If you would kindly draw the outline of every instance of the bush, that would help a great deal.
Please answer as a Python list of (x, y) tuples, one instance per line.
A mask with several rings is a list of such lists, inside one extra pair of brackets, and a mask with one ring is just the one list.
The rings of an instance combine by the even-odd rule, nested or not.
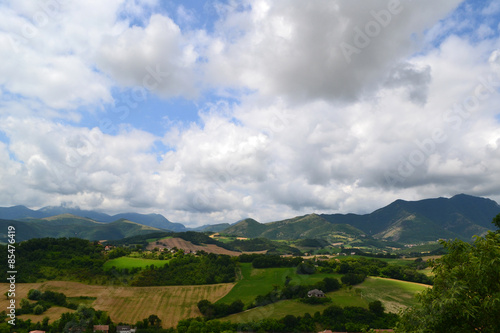
[(332, 299), (328, 297), (305, 297), (307, 298), (302, 298), (299, 300), (303, 303), (314, 305), (331, 303), (332, 301)]
[(355, 285), (361, 283), (365, 280), (366, 276), (367, 275), (361, 274), (348, 273), (341, 277), (341, 279), (342, 283), (349, 286)]
[(37, 301), (41, 299), (41, 297), (42, 293), (39, 290), (35, 289), (30, 289), (27, 296), (29, 300), (35, 300)]
[(299, 274), (306, 274), (311, 275), (309, 274), (314, 274), (316, 270), (316, 268), (312, 262), (306, 261), (307, 262), (300, 263), (297, 267), (296, 273)]
[(33, 309), (33, 314), (38, 315), (42, 314), (44, 311), (45, 310), (43, 306), (41, 305), (36, 305)]

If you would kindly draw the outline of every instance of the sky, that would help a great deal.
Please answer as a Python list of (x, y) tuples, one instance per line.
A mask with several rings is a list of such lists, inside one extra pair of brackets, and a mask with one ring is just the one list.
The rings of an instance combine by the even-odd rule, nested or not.
[(500, 1), (420, 0), (338, 0), (170, 1), (148, 0), (2, 0), (0, 4), (0, 206), (24, 205), (34, 209), (46, 206), (66, 206), (112, 213), (127, 212), (160, 213), (170, 220), (190, 226), (238, 221), (247, 217), (266, 222), (312, 213), (368, 213), (397, 199), (414, 200), (465, 193), (500, 200)]

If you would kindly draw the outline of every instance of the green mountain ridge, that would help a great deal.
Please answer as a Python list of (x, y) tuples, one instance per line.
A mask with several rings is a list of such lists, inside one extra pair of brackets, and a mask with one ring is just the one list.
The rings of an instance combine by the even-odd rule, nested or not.
[(493, 200), (462, 194), (449, 198), (440, 198), (411, 201), (397, 200), (385, 207), (378, 209), (371, 213), (362, 215), (354, 214), (310, 214), (289, 219), (262, 224), (254, 220), (244, 220), (224, 230), (223, 233), (246, 237), (264, 237), (277, 240), (315, 238), (327, 239), (339, 234), (357, 238), (362, 237), (372, 237), (379, 240), (394, 241), (406, 244), (457, 238), (469, 241), (475, 235), (482, 235), (493, 227), (491, 223), (493, 217), (500, 213), (500, 206)]
[[(369, 240), (373, 244), (383, 241), (411, 244), (447, 239), (459, 238), (468, 241), (475, 235), (482, 235), (493, 228), (491, 221), (500, 211), (500, 205), (490, 199), (461, 194), (448, 198), (438, 198), (415, 201), (398, 200), (369, 214), (311, 214), (263, 224), (249, 217), (234, 224), (206, 225), (192, 230), (219, 232), (249, 238), (265, 238), (275, 240), (324, 239), (334, 243), (345, 239), (349, 241), (355, 239)], [(77, 216), (63, 209), (48, 208), (34, 211), (21, 205), (7, 208), (0, 208), (0, 224), (16, 226), (18, 241), (44, 237), (77, 237), (93, 240), (113, 240), (171, 229), (158, 227), (155, 225), (173, 225), (160, 214), (143, 214), (129, 213), (113, 215), (118, 219), (111, 221), (97, 221), (91, 211), (72, 210), (80, 213), (84, 211), (87, 217)], [(63, 212), (57, 215), (33, 218), (15, 219), (11, 216), (38, 216), (49, 211)], [(0, 241), (6, 241), (6, 234), (0, 234)], [(179, 229), (186, 231), (185, 227), (180, 224)]]
[[(84, 218), (68, 214), (59, 215), (40, 219), (32, 219), (24, 221), (6, 220), (0, 220), (0, 224), (5, 225), (13, 225), (16, 229), (16, 242), (20, 242), (28, 239), (50, 237), (54, 238), (67, 237), (76, 237), (91, 240), (114, 240), (128, 237), (156, 232), (163, 230), (123, 219), (108, 223), (98, 222), (88, 218)], [(7, 233), (0, 233), (0, 242), (7, 242)]]

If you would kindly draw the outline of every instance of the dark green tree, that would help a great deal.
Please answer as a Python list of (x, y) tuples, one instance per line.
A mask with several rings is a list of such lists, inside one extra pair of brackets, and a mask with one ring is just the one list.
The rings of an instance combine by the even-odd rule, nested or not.
[(161, 319), (156, 315), (153, 314), (148, 317), (148, 321), (150, 325), (150, 326), (155, 327), (161, 327)]
[(36, 289), (30, 289), (27, 296), (29, 300), (40, 300), (42, 295), (41, 291), (40, 291)]
[(404, 311), (397, 329), (398, 332), (497, 332), (500, 325), (500, 257), (500, 233), (489, 232), (485, 237), (476, 237), (473, 244), (457, 240), (442, 243), (449, 253), (434, 261), (433, 265), (434, 279), (434, 287), (426, 290), (419, 295), (419, 305)]
[(500, 214), (496, 215), (493, 219), (492, 222), (499, 230), (496, 231), (499, 232), (500, 232)]

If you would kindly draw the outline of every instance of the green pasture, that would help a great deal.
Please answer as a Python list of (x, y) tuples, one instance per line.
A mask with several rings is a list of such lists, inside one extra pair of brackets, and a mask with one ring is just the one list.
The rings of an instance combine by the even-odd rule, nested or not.
[(332, 298), (332, 303), (321, 305), (313, 305), (305, 304), (297, 300), (286, 300), (282, 301), (262, 307), (253, 308), (249, 310), (223, 318), (223, 320), (240, 323), (267, 318), (273, 318), (278, 319), (290, 314), (297, 316), (303, 316), (306, 312), (312, 315), (317, 311), (321, 312), (330, 305), (337, 305), (342, 307), (351, 306), (357, 306), (367, 308), (369, 303), (376, 300), (380, 300), (384, 305), (387, 312), (397, 313), (402, 309), (416, 304), (416, 294), (428, 288), (427, 286), (410, 282), (387, 279), (375, 277), (368, 277), (362, 284), (349, 288), (344, 287), (338, 291), (327, 293), (327, 297)]
[(368, 308), (368, 301), (362, 298), (359, 292), (357, 292), (353, 289), (343, 288), (342, 289), (334, 292), (327, 293), (327, 297), (332, 299), (331, 303), (320, 305), (311, 305), (303, 303), (298, 300), (286, 300), (260, 307), (255, 308), (223, 318), (223, 320), (227, 320), (236, 323), (240, 323), (267, 318), (280, 319), (290, 314), (296, 316), (303, 316), (306, 312), (312, 315), (316, 312), (321, 312), (328, 307), (332, 305), (337, 305), (342, 307), (351, 306), (356, 306)]
[(220, 303), (231, 303), (236, 300), (240, 299), (247, 305), (254, 301), (255, 297), (259, 295), (264, 295), (271, 291), (274, 286), (284, 286), (287, 276), (291, 278), (290, 283), (295, 284), (303, 284), (301, 285), (313, 284), (322, 280), (326, 277), (331, 277), (340, 278), (341, 275), (335, 274), (320, 273), (311, 275), (302, 275), (296, 274), (296, 267), (284, 268), (275, 268), (257, 269), (253, 268), (251, 263), (240, 263), (241, 273), (241, 278), (228, 294), (218, 301)]
[(105, 262), (104, 267), (103, 265), (104, 270), (110, 270), (113, 266), (117, 269), (125, 269), (125, 268), (129, 269), (138, 267), (140, 268), (144, 268), (148, 266), (154, 265), (158, 267), (161, 267), (168, 263), (168, 260), (142, 259), (144, 258), (119, 257), (119, 258), (112, 259)]
[(426, 285), (404, 281), (375, 277), (368, 277), (363, 283), (355, 287), (363, 298), (369, 302), (379, 300), (383, 303), (387, 311), (397, 313), (402, 309), (416, 304), (417, 302), (415, 296), (416, 294), (421, 292), (430, 287)]

